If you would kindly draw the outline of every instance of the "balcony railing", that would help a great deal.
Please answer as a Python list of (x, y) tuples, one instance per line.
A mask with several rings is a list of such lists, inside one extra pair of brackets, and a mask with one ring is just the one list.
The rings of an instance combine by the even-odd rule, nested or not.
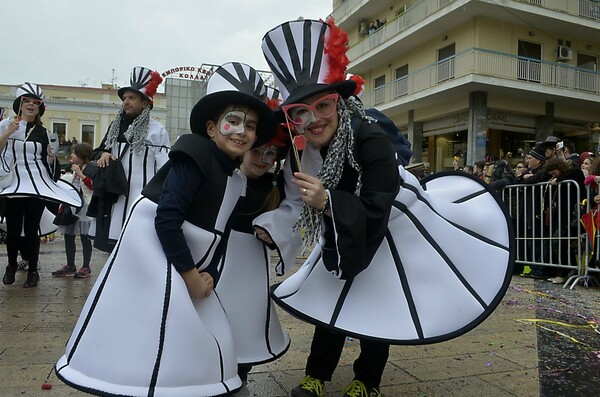
[(434, 13), (457, 0), (424, 0), (407, 9), (404, 13), (397, 18), (387, 23), (386, 25), (375, 32), (365, 37), (365, 39), (359, 42), (350, 48), (347, 56), (351, 59), (356, 59), (361, 56), (372, 50), (378, 46), (392, 39), (410, 27), (422, 21)]
[(411, 95), (444, 84), (450, 80), (474, 74), (478, 75), (537, 84), (548, 87), (556, 87), (584, 93), (600, 94), (600, 73), (591, 70), (578, 68), (568, 65), (515, 56), (481, 49), (471, 48), (452, 57), (436, 63), (405, 77), (393, 81), (370, 91), (365, 91), (361, 97), (366, 106), (372, 106), (393, 101), (405, 95)]
[(565, 12), (569, 14), (595, 20), (600, 20), (600, 3), (596, 0), (514, 0), (522, 3), (526, 3), (536, 5), (547, 9)]
[[(389, 41), (423, 20), (458, 0), (424, 0), (407, 9), (404, 13), (397, 18), (388, 22), (384, 27), (369, 35), (351, 47), (348, 53), (350, 59), (355, 60), (371, 51), (377, 47)], [(564, 12), (576, 16), (596, 20), (600, 20), (600, 3), (592, 0), (514, 0), (518, 2), (532, 4), (550, 10)], [(349, 0), (342, 3), (343, 4), (334, 11), (334, 15), (338, 15), (338, 9), (345, 6), (349, 10), (361, 1), (359, 0)]]

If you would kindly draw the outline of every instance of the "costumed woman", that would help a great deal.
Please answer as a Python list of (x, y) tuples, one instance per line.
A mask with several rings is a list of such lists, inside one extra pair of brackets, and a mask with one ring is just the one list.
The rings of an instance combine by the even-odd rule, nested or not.
[[(289, 140), (286, 133), (279, 126), (275, 136), (271, 141), (244, 154), (240, 169), (247, 178), (247, 186), (245, 195), (236, 209), (231, 234), (227, 241), (227, 249), (223, 259), (223, 263), (215, 289), (224, 308), (231, 326), (238, 363), (238, 373), (243, 383), (246, 384), (248, 373), (254, 365), (270, 362), (282, 356), (288, 350), (290, 343), (289, 335), (282, 327), (270, 296), (271, 253), (268, 247), (260, 240), (255, 237), (252, 222), (255, 217), (278, 206), (283, 196), (283, 185), (278, 182), (280, 162), (285, 156)], [(280, 102), (276, 100), (279, 91), (267, 86), (267, 103), (274, 107)], [(268, 172), (275, 166), (275, 172)]]
[(13, 108), (17, 117), (0, 121), (0, 197), (6, 198), (5, 220), (7, 233), (6, 240), (8, 263), (3, 279), (5, 285), (13, 285), (18, 265), (18, 253), (20, 249), (27, 253), (28, 266), (27, 277), (23, 285), (24, 289), (39, 285), (40, 278), (37, 267), (40, 247), (39, 227), (47, 202), (63, 203), (78, 208), (82, 206), (82, 199), (74, 187), (63, 181), (55, 182), (60, 174), (60, 167), (51, 148), (47, 130), (42, 126), (41, 117), (45, 110), (42, 88), (32, 83), (25, 83), (17, 88)]
[(275, 119), (272, 111), (263, 100), (264, 84), (258, 73), (247, 64), (229, 63), (218, 68), (207, 82), (207, 94), (193, 108), (190, 119), (192, 134), (185, 134), (178, 139), (169, 154), (170, 160), (147, 185), (133, 205), (116, 246), (98, 277), (67, 345), (65, 354), (55, 366), (57, 376), (72, 387), (99, 395), (193, 397), (228, 395), (241, 388), (230, 326), (217, 296), (212, 291), (218, 265), (221, 260), (231, 222), (231, 215), (245, 189), (246, 179), (237, 167), (241, 156), (253, 147), (261, 146), (272, 138), (275, 127)]
[(308, 142), (303, 150), (292, 150), (285, 163), (286, 197), (279, 207), (258, 217), (253, 223), (263, 228), (257, 235), (269, 243), (273, 241), (281, 252), (285, 268), (289, 268), (300, 244), (300, 231), (304, 229), (304, 245), (315, 247), (302, 267), (273, 290), (274, 301), (291, 314), (316, 326), (303, 381), (291, 391), (294, 397), (323, 396), (324, 382), (330, 381), (342, 353), (346, 335), (360, 339), (360, 354), (354, 363), (354, 379), (342, 392), (345, 397), (378, 396), (390, 344), (422, 344), (447, 340), (471, 329), (485, 319), (499, 303), (510, 282), (513, 253), (510, 225), (503, 204), (486, 185), (460, 172), (444, 173), (419, 181), (396, 162), (394, 149), (387, 135), (374, 118), (365, 115), (365, 109), (354, 96), (357, 86), (355, 81), (345, 80), (347, 63), (347, 35), (331, 21), (302, 20), (284, 23), (268, 32), (263, 38), (262, 49), (282, 96), (281, 114)]

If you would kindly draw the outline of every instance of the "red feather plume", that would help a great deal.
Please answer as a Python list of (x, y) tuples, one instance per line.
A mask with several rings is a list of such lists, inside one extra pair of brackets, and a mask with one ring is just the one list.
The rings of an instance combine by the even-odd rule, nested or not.
[(324, 53), (328, 56), (329, 70), (327, 75), (325, 78), (325, 82), (331, 84), (344, 81), (346, 76), (346, 70), (349, 63), (349, 60), (346, 54), (349, 48), (348, 41), (348, 34), (336, 25), (333, 17), (329, 17), (326, 22), (329, 27), (329, 37), (326, 38), (324, 45)]
[(289, 145), (290, 139), (289, 135), (288, 134), (284, 129), (284, 125), (280, 124), (278, 124), (276, 128), (275, 134), (273, 138), (268, 144), (269, 145), (273, 145), (277, 147), (285, 147)]
[(151, 77), (150, 81), (146, 87), (145, 92), (146, 95), (151, 98), (155, 95), (158, 87), (162, 82), (163, 80), (162, 76), (157, 71), (153, 71), (150, 73)]
[(274, 109), (278, 107), (280, 105), (281, 101), (280, 99), (266, 98), (265, 101), (268, 106), (272, 109)]
[(363, 89), (365, 83), (365, 79), (362, 77), (358, 75), (352, 75), (349, 80), (353, 80), (356, 84), (356, 89), (355, 89), (353, 94), (356, 95), (358, 95)]

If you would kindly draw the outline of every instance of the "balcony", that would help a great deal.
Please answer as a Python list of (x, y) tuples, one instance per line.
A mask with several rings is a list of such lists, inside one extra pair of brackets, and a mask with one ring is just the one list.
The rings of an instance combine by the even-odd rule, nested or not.
[(562, 12), (575, 16), (577, 16), (593, 20), (600, 20), (600, 3), (596, 0), (514, 0), (517, 2), (530, 4), (551, 10)]
[[(476, 15), (486, 14), (495, 15), (497, 5), (483, 1), (447, 0), (424, 0), (413, 5), (397, 18), (390, 21), (382, 28), (366, 37), (351, 47), (347, 55), (351, 60), (356, 61), (384, 44), (391, 43), (410, 28), (424, 21), (439, 11), (455, 3), (448, 11), (453, 13), (453, 20), (458, 23)], [(600, 3), (593, 0), (515, 0), (508, 1), (506, 7), (515, 8), (515, 15), (520, 13), (519, 20), (526, 18), (544, 18), (529, 7), (524, 10), (522, 6), (516, 7), (521, 2), (551, 11), (569, 14), (574, 17), (579, 17), (583, 24), (589, 30), (589, 34), (597, 34), (598, 25), (594, 21), (600, 20)], [(361, 0), (347, 0), (331, 14), (338, 15), (338, 10), (342, 11), (341, 6), (347, 12), (360, 4)], [(554, 24), (564, 18), (549, 13), (546, 17)], [(584, 35), (588, 35), (587, 29)], [(569, 29), (568, 25), (564, 28)]]
[[(540, 87), (558, 88), (566, 91), (558, 95), (569, 97), (577, 97), (572, 93), (578, 93), (584, 96), (588, 93), (592, 101), (600, 104), (600, 97), (595, 96), (600, 94), (600, 73), (591, 70), (578, 68), (565, 64), (549, 62), (490, 51), (481, 49), (471, 48), (460, 53), (455, 56), (434, 64), (407, 76), (363, 93), (361, 98), (365, 106), (371, 107), (395, 101), (404, 97), (430, 90), (427, 94), (433, 94), (436, 87), (442, 87), (460, 78), (475, 75), (487, 77), (490, 85), (511, 86), (511, 84), (499, 83), (498, 78), (507, 81), (512, 81), (514, 87), (537, 92), (541, 91)], [(405, 100), (410, 101), (411, 97)]]

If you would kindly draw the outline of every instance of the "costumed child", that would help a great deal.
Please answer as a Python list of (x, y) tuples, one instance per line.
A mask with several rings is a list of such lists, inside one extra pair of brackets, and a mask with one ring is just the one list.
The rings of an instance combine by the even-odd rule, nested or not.
[[(247, 380), (248, 373), (254, 365), (270, 362), (282, 356), (289, 349), (290, 341), (288, 333), (282, 328), (270, 295), (271, 254), (265, 243), (255, 237), (252, 222), (255, 217), (278, 206), (283, 196), (283, 185), (277, 183), (281, 161), (285, 156), (288, 141), (287, 134), (279, 126), (275, 138), (268, 143), (245, 153), (240, 168), (248, 180), (245, 196), (236, 210), (231, 233), (227, 242), (227, 247), (218, 281), (215, 288), (231, 324), (238, 364), (238, 373), (244, 384)], [(269, 172), (274, 166), (276, 171)]]
[(13, 108), (17, 117), (0, 121), (0, 198), (6, 198), (5, 220), (7, 234), (6, 243), (8, 262), (3, 279), (5, 286), (15, 283), (15, 274), (18, 268), (18, 253), (20, 249), (27, 252), (28, 268), (24, 288), (36, 287), (41, 279), (37, 269), (40, 246), (40, 223), (48, 201), (65, 204), (78, 208), (82, 206), (82, 200), (75, 188), (63, 181), (54, 182), (59, 177), (60, 166), (51, 147), (48, 132), (41, 122), (41, 118), (45, 111), (42, 88), (32, 83), (25, 83), (17, 88)]
[(212, 293), (216, 267), (221, 260), (232, 212), (245, 190), (246, 179), (238, 168), (240, 156), (253, 147), (259, 147), (271, 139), (275, 129), (274, 112), (263, 102), (264, 84), (259, 74), (247, 64), (229, 63), (221, 66), (212, 74), (207, 84), (207, 93), (193, 108), (190, 119), (192, 134), (182, 135), (173, 146), (167, 163), (148, 184), (133, 204), (120, 237), (93, 288), (67, 345), (65, 354), (55, 366), (57, 376), (66, 383), (78, 389), (101, 395), (187, 397), (230, 395), (243, 385), (237, 374), (237, 364), (229, 322), (216, 294)]
[[(86, 278), (91, 277), (91, 273), (90, 264), (92, 252), (92, 242), (88, 234), (92, 219), (85, 215), (93, 192), (93, 180), (83, 172), (88, 166), (93, 168), (94, 164), (89, 165), (93, 155), (93, 148), (87, 143), (72, 144), (71, 165), (72, 173), (66, 173), (60, 178), (72, 184), (81, 194), (84, 200), (84, 206), (75, 214), (71, 210), (67, 210), (64, 205), (59, 207), (58, 211), (59, 215), (55, 220), (59, 225), (59, 231), (63, 233), (65, 242), (65, 249), (67, 262), (64, 266), (52, 272), (52, 276), (59, 277), (72, 276), (76, 278)], [(76, 234), (80, 236), (82, 246), (83, 266), (78, 270), (75, 266), (76, 243), (75, 245)], [(62, 224), (59, 221), (60, 215), (66, 212), (71, 212), (73, 219)]]
[(273, 290), (273, 298), (285, 311), (316, 326), (303, 378), (290, 394), (295, 397), (319, 397), (324, 395), (324, 383), (331, 380), (348, 336), (360, 339), (360, 354), (353, 364), (354, 378), (342, 391), (344, 397), (381, 396), (379, 389), (391, 344), (423, 344), (448, 340), (470, 330), (486, 318), (500, 302), (510, 282), (514, 257), (514, 242), (507, 213), (499, 197), (485, 184), (461, 172), (438, 173), (420, 182), (396, 162), (396, 151), (387, 134), (373, 117), (367, 115), (361, 102), (354, 96), (364, 81), (356, 76), (346, 81), (348, 38), (331, 20), (325, 21), (307, 20), (287, 22), (267, 32), (263, 39), (262, 49), (282, 96), (281, 121), (292, 123), (295, 132), (305, 136), (307, 143), (303, 150), (291, 150), (284, 166), (285, 198), (278, 208), (257, 217), (253, 223), (264, 230), (259, 236), (269, 243), (275, 242), (287, 269), (291, 266), (298, 250), (302, 229), (305, 247), (315, 247), (302, 267)]

